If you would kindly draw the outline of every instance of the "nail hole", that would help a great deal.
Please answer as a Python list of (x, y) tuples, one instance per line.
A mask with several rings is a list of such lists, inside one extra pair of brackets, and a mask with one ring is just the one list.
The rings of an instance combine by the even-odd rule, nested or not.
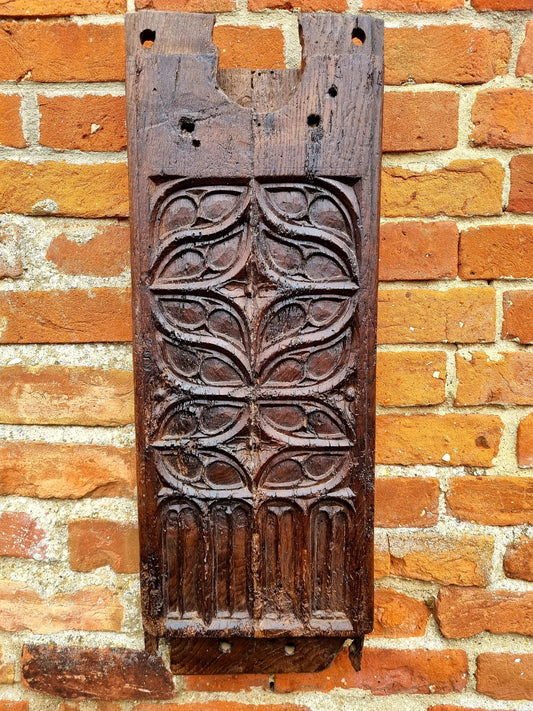
[(140, 32), (140, 42), (142, 46), (146, 49), (152, 47), (155, 41), (156, 36), (156, 32), (150, 29), (146, 29)]
[(200, 147), (201, 143), (200, 140), (196, 139), (193, 139), (192, 141), (192, 145), (195, 147)]
[(309, 127), (318, 127), (320, 124), (320, 116), (317, 114), (310, 114), (307, 119), (307, 123)]
[(286, 656), (291, 656), (295, 654), (295, 649), (296, 651), (295, 645), (291, 643), (287, 643), (284, 648), (284, 652)]
[(232, 647), (231, 643), (227, 640), (222, 639), (224, 640), (220, 640), (219, 645), (219, 651), (223, 654), (227, 654), (231, 652)]
[(352, 41), (354, 45), (359, 46), (363, 45), (366, 39), (366, 34), (361, 28), (357, 27), (352, 30)]
[(193, 121), (187, 119), (183, 119), (181, 122), (181, 128), (182, 132), (187, 133), (191, 133), (195, 130), (195, 125)]
[(334, 85), (333, 85), (329, 88), (328, 93), (330, 97), (334, 98), (337, 96), (338, 92), (337, 87)]

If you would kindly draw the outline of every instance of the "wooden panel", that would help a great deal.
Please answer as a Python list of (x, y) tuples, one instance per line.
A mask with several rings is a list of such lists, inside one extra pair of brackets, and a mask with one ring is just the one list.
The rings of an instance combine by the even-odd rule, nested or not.
[(143, 619), (150, 646), (163, 635), (171, 640), (171, 668), (180, 673), (315, 671), (328, 665), (346, 638), (355, 639), (350, 656), (357, 666), (364, 634), (372, 628), (372, 543), (377, 242), (382, 82), (382, 22), (370, 18), (306, 13), (301, 18), (305, 65), (302, 75), (292, 70), (217, 72), (217, 56), (211, 40), (213, 16), (146, 11), (127, 17), (128, 78), (127, 82), (134, 291), (136, 400)]

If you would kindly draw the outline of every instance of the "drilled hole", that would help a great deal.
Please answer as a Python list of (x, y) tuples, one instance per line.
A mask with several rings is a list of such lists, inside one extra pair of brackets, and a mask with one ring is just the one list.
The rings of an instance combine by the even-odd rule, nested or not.
[(140, 42), (142, 46), (146, 49), (152, 47), (155, 41), (156, 36), (156, 32), (150, 29), (146, 29), (140, 32)]
[(231, 643), (227, 640), (224, 639), (219, 641), (219, 651), (223, 654), (227, 654), (231, 652), (232, 647)]
[(334, 98), (337, 96), (338, 92), (337, 87), (334, 85), (333, 85), (328, 89), (328, 93), (330, 97)]
[(352, 41), (354, 45), (359, 46), (363, 45), (366, 39), (366, 34), (361, 28), (357, 27), (352, 30)]
[(307, 123), (309, 127), (318, 127), (320, 124), (320, 116), (317, 114), (310, 114), (307, 119)]
[(201, 143), (200, 140), (196, 139), (193, 139), (192, 141), (192, 145), (195, 147), (200, 147)]
[(294, 644), (292, 643), (287, 643), (284, 648), (284, 652), (286, 656), (293, 656), (295, 653), (296, 649)]
[(182, 132), (187, 133), (191, 133), (195, 130), (195, 125), (193, 121), (187, 119), (183, 119), (181, 122), (181, 128)]

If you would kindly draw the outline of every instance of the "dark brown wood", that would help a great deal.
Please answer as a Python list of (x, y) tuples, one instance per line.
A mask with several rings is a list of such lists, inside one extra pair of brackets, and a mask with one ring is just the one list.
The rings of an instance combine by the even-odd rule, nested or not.
[(146, 11), (127, 17), (128, 73), (127, 81), (135, 335), (134, 341), (143, 621), (151, 649), (162, 636), (171, 640), (171, 667), (177, 673), (316, 671), (328, 665), (346, 638), (354, 639), (349, 657), (358, 666), (364, 636), (372, 627), (374, 392), (383, 30), (382, 21), (344, 15), (304, 14), (300, 20), (304, 52), (304, 71), (217, 71), (217, 55), (211, 39), (214, 16)]

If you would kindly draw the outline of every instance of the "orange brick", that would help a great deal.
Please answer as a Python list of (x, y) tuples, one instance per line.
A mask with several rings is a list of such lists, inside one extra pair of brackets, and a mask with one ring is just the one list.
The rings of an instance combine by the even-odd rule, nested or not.
[(44, 634), (66, 630), (105, 631), (116, 632), (121, 630), (124, 609), (116, 592), (102, 586), (88, 587), (72, 593), (55, 594), (48, 598), (43, 598), (34, 590), (20, 583), (3, 580), (0, 584), (0, 631), (17, 632), (25, 630)]
[(533, 523), (533, 479), (528, 477), (490, 476), (465, 476), (451, 479), (446, 497), (448, 511), (460, 520), (486, 525), (499, 526)]
[(14, 701), (0, 700), (0, 711), (29, 711), (29, 701)]
[(256, 687), (266, 690), (269, 690), (269, 676), (265, 674), (259, 674), (209, 675), (203, 674), (201, 675), (187, 675), (183, 676), (184, 688), (191, 691), (222, 692), (232, 692), (247, 691)]
[(435, 615), (441, 631), (445, 637), (454, 639), (470, 637), (485, 631), (495, 634), (512, 634), (533, 635), (533, 592), (513, 592), (505, 590), (485, 590), (477, 588), (467, 588), (447, 587), (440, 589), (435, 608)]
[(474, 125), (471, 135), (471, 141), (475, 146), (484, 145), (491, 147), (497, 147), (510, 148), (533, 145), (533, 91), (525, 89), (496, 89), (480, 91), (477, 95), (472, 110), (472, 121)]
[(121, 14), (126, 12), (126, 0), (92, 0), (88, 2), (84, 0), (42, 0), (2, 0), (0, 7), (0, 16), (13, 17), (53, 17), (69, 15), (105, 14)]
[(13, 424), (69, 425), (90, 426), (118, 426), (133, 423), (133, 376), (131, 371), (118, 369), (104, 370), (97, 368), (57, 366), (40, 367), (6, 366), (0, 369), (0, 422)]
[(459, 234), (456, 224), (451, 221), (425, 222), (408, 221), (397, 223), (385, 223), (380, 226), (379, 277), (381, 281), (407, 280), (425, 280), (457, 277), (457, 259)]
[(533, 413), (521, 419), (518, 427), (517, 440), (517, 456), (519, 467), (533, 467)]
[(282, 31), (278, 28), (263, 28), (255, 26), (239, 26), (219, 25), (214, 28), (213, 39), (219, 50), (219, 68), (234, 68), (238, 67), (254, 69), (269, 68), (281, 68), (285, 67), (284, 52), (284, 43)]
[(414, 217), (444, 215), (453, 216), (488, 215), (502, 213), (502, 192), (504, 172), (502, 165), (497, 160), (456, 160), (444, 168), (431, 171), (416, 172), (402, 168), (384, 168), (382, 174), (381, 212), (383, 217)]
[(429, 527), (435, 525), (438, 519), (439, 487), (438, 479), (432, 478), (386, 477), (388, 478), (377, 478), (375, 482), (375, 525), (382, 527), (399, 527), (403, 526), (416, 527)]
[(376, 461), (381, 464), (401, 464), (405, 465), (424, 464), (431, 464), (443, 466), (471, 466), (490, 467), (498, 451), (503, 424), (500, 418), (496, 416), (475, 414), (419, 415), (402, 416), (401, 415), (378, 415), (376, 435)]
[(374, 629), (371, 637), (399, 638), (404, 637), (419, 637), (424, 636), (428, 618), (430, 613), (425, 603), (391, 589), (375, 589), (374, 600)]
[(477, 658), (476, 687), (478, 692), (496, 699), (523, 700), (533, 700), (533, 654), (487, 653), (480, 654)]
[(87, 151), (120, 151), (126, 149), (126, 109), (124, 97), (107, 95), (103, 96), (87, 95), (82, 97), (66, 96), (47, 97), (39, 95), (38, 102), (41, 115), (39, 144), (60, 149), (75, 149)]
[(125, 42), (123, 24), (99, 25), (59, 21), (50, 23), (42, 22), (5, 22), (0, 24), (0, 55), (2, 59), (0, 66), (0, 80), (30, 80), (38, 82), (85, 81), (89, 82), (104, 81), (123, 81), (125, 76)]
[(445, 400), (446, 354), (442, 352), (435, 352), (423, 351), (421, 352), (384, 352), (378, 353), (376, 382), (377, 390), (377, 403), (386, 406), (405, 406), (438, 404)]
[(413, 81), (417, 83), (440, 82), (459, 84), (471, 84), (487, 82), (498, 75), (506, 73), (511, 51), (511, 42), (509, 33), (505, 30), (474, 29), (471, 25), (446, 24), (438, 26), (433, 25), (393, 28), (385, 28), (385, 84), (395, 85)]
[(491, 10), (502, 11), (525, 10), (532, 10), (531, 0), (472, 0), (472, 6), (479, 11)]
[(46, 258), (55, 264), (60, 272), (73, 275), (85, 275), (102, 277), (119, 276), (130, 266), (130, 234), (129, 227), (125, 225), (111, 225), (98, 229), (92, 238), (88, 241), (81, 243), (69, 238), (70, 234), (76, 236), (77, 228), (74, 224), (68, 227), (67, 234), (63, 233), (53, 239), (47, 251)]
[(108, 288), (97, 288), (92, 290), (74, 289), (67, 291), (0, 291), (0, 317), (3, 321), (3, 329), (0, 334), (0, 343), (66, 343), (89, 342), (122, 342), (131, 340), (131, 310), (130, 293), (128, 289)]
[(23, 442), (13, 441), (0, 444), (0, 495), (5, 496), (14, 495), (40, 498), (75, 499), (86, 497), (131, 497), (135, 490), (135, 465), (133, 449), (128, 448), (80, 444), (52, 444), (41, 442)]
[(502, 338), (509, 340), (516, 340), (523, 343), (533, 343), (533, 290), (512, 291), (504, 292), (503, 297), (503, 309), (504, 317), (502, 329)]
[(81, 165), (59, 162), (47, 161), (34, 165), (17, 161), (0, 161), (0, 211), (20, 214), (41, 215), (59, 215), (81, 217), (124, 217), (128, 215), (128, 178), (127, 165), (123, 163), (111, 163), (96, 165)]
[(191, 12), (220, 12), (231, 11), (236, 8), (236, 0), (135, 0), (135, 7), (138, 9), (149, 9), (170, 11)]
[(22, 125), (22, 120), (20, 112), (21, 102), (21, 97), (17, 95), (0, 95), (0, 145), (19, 148), (23, 148), (27, 145), (23, 134)]
[(394, 12), (419, 13), (426, 13), (447, 12), (453, 9), (464, 7), (464, 0), (363, 0), (362, 10), (378, 10)]
[(533, 277), (533, 225), (513, 225), (497, 224), (471, 228), (461, 232), (459, 252), (459, 274), (462, 279), (497, 279), (503, 277), (526, 278)]
[(427, 533), (412, 533), (399, 536), (388, 535), (388, 553), (390, 557), (390, 568), (388, 574), (391, 576), (450, 585), (469, 586), (487, 586), (490, 580), (494, 542), (492, 537), (480, 535), (465, 535), (457, 537), (436, 535)]
[(280, 692), (329, 691), (335, 688), (360, 688), (370, 690), (373, 695), (384, 695), (400, 693), (416, 694), (447, 693), (463, 690), (466, 684), (468, 669), (466, 653), (462, 650), (451, 650), (433, 651), (422, 649), (408, 650), (384, 649), (364, 647), (361, 671), (355, 673), (349, 660), (347, 650), (343, 650), (328, 669), (322, 672), (307, 674), (279, 674), (275, 676), (275, 691)]
[(511, 183), (508, 205), (506, 209), (511, 212), (525, 213), (529, 212), (533, 212), (533, 154), (525, 154), (523, 155), (513, 156), (510, 161)]
[(330, 11), (335, 12), (342, 12), (348, 9), (347, 0), (248, 0), (248, 9), (252, 11), (259, 11), (267, 9), (299, 10), (303, 12)]
[(116, 573), (134, 573), (139, 571), (139, 540), (137, 526), (129, 523), (91, 518), (71, 520), (68, 525), (69, 535), (69, 547), (70, 567), (75, 571), (87, 572), (103, 566), (110, 566)]
[(0, 556), (13, 557), (31, 559), (45, 559), (47, 550), (47, 534), (31, 516), (25, 512), (4, 511), (0, 516)]
[(457, 395), (455, 401), (455, 406), (487, 404), (491, 403), (500, 404), (515, 404), (524, 405), (533, 404), (533, 352), (517, 352), (501, 354), (498, 360), (491, 360), (487, 354), (479, 352), (474, 352), (469, 360), (456, 354), (456, 363), (458, 383)]
[(533, 21), (531, 21), (526, 24), (526, 35), (520, 50), (517, 63), (516, 74), (518, 76), (522, 76), (533, 75)]
[(482, 341), (493, 341), (495, 337), (495, 291), (488, 286), (464, 289), (454, 288), (443, 292), (429, 289), (393, 290), (381, 290), (378, 295), (378, 343), (435, 343), (440, 342), (463, 343), (472, 343)]
[(524, 534), (519, 540), (509, 545), (506, 550), (503, 561), (503, 565), (506, 576), (512, 578), (525, 580), (533, 582), (533, 539), (529, 538)]
[(387, 92), (384, 96), (383, 117), (382, 148), (384, 152), (439, 150), (449, 149), (456, 146), (458, 134), (458, 114), (459, 96), (454, 92), (418, 92), (414, 93), (400, 92)]

